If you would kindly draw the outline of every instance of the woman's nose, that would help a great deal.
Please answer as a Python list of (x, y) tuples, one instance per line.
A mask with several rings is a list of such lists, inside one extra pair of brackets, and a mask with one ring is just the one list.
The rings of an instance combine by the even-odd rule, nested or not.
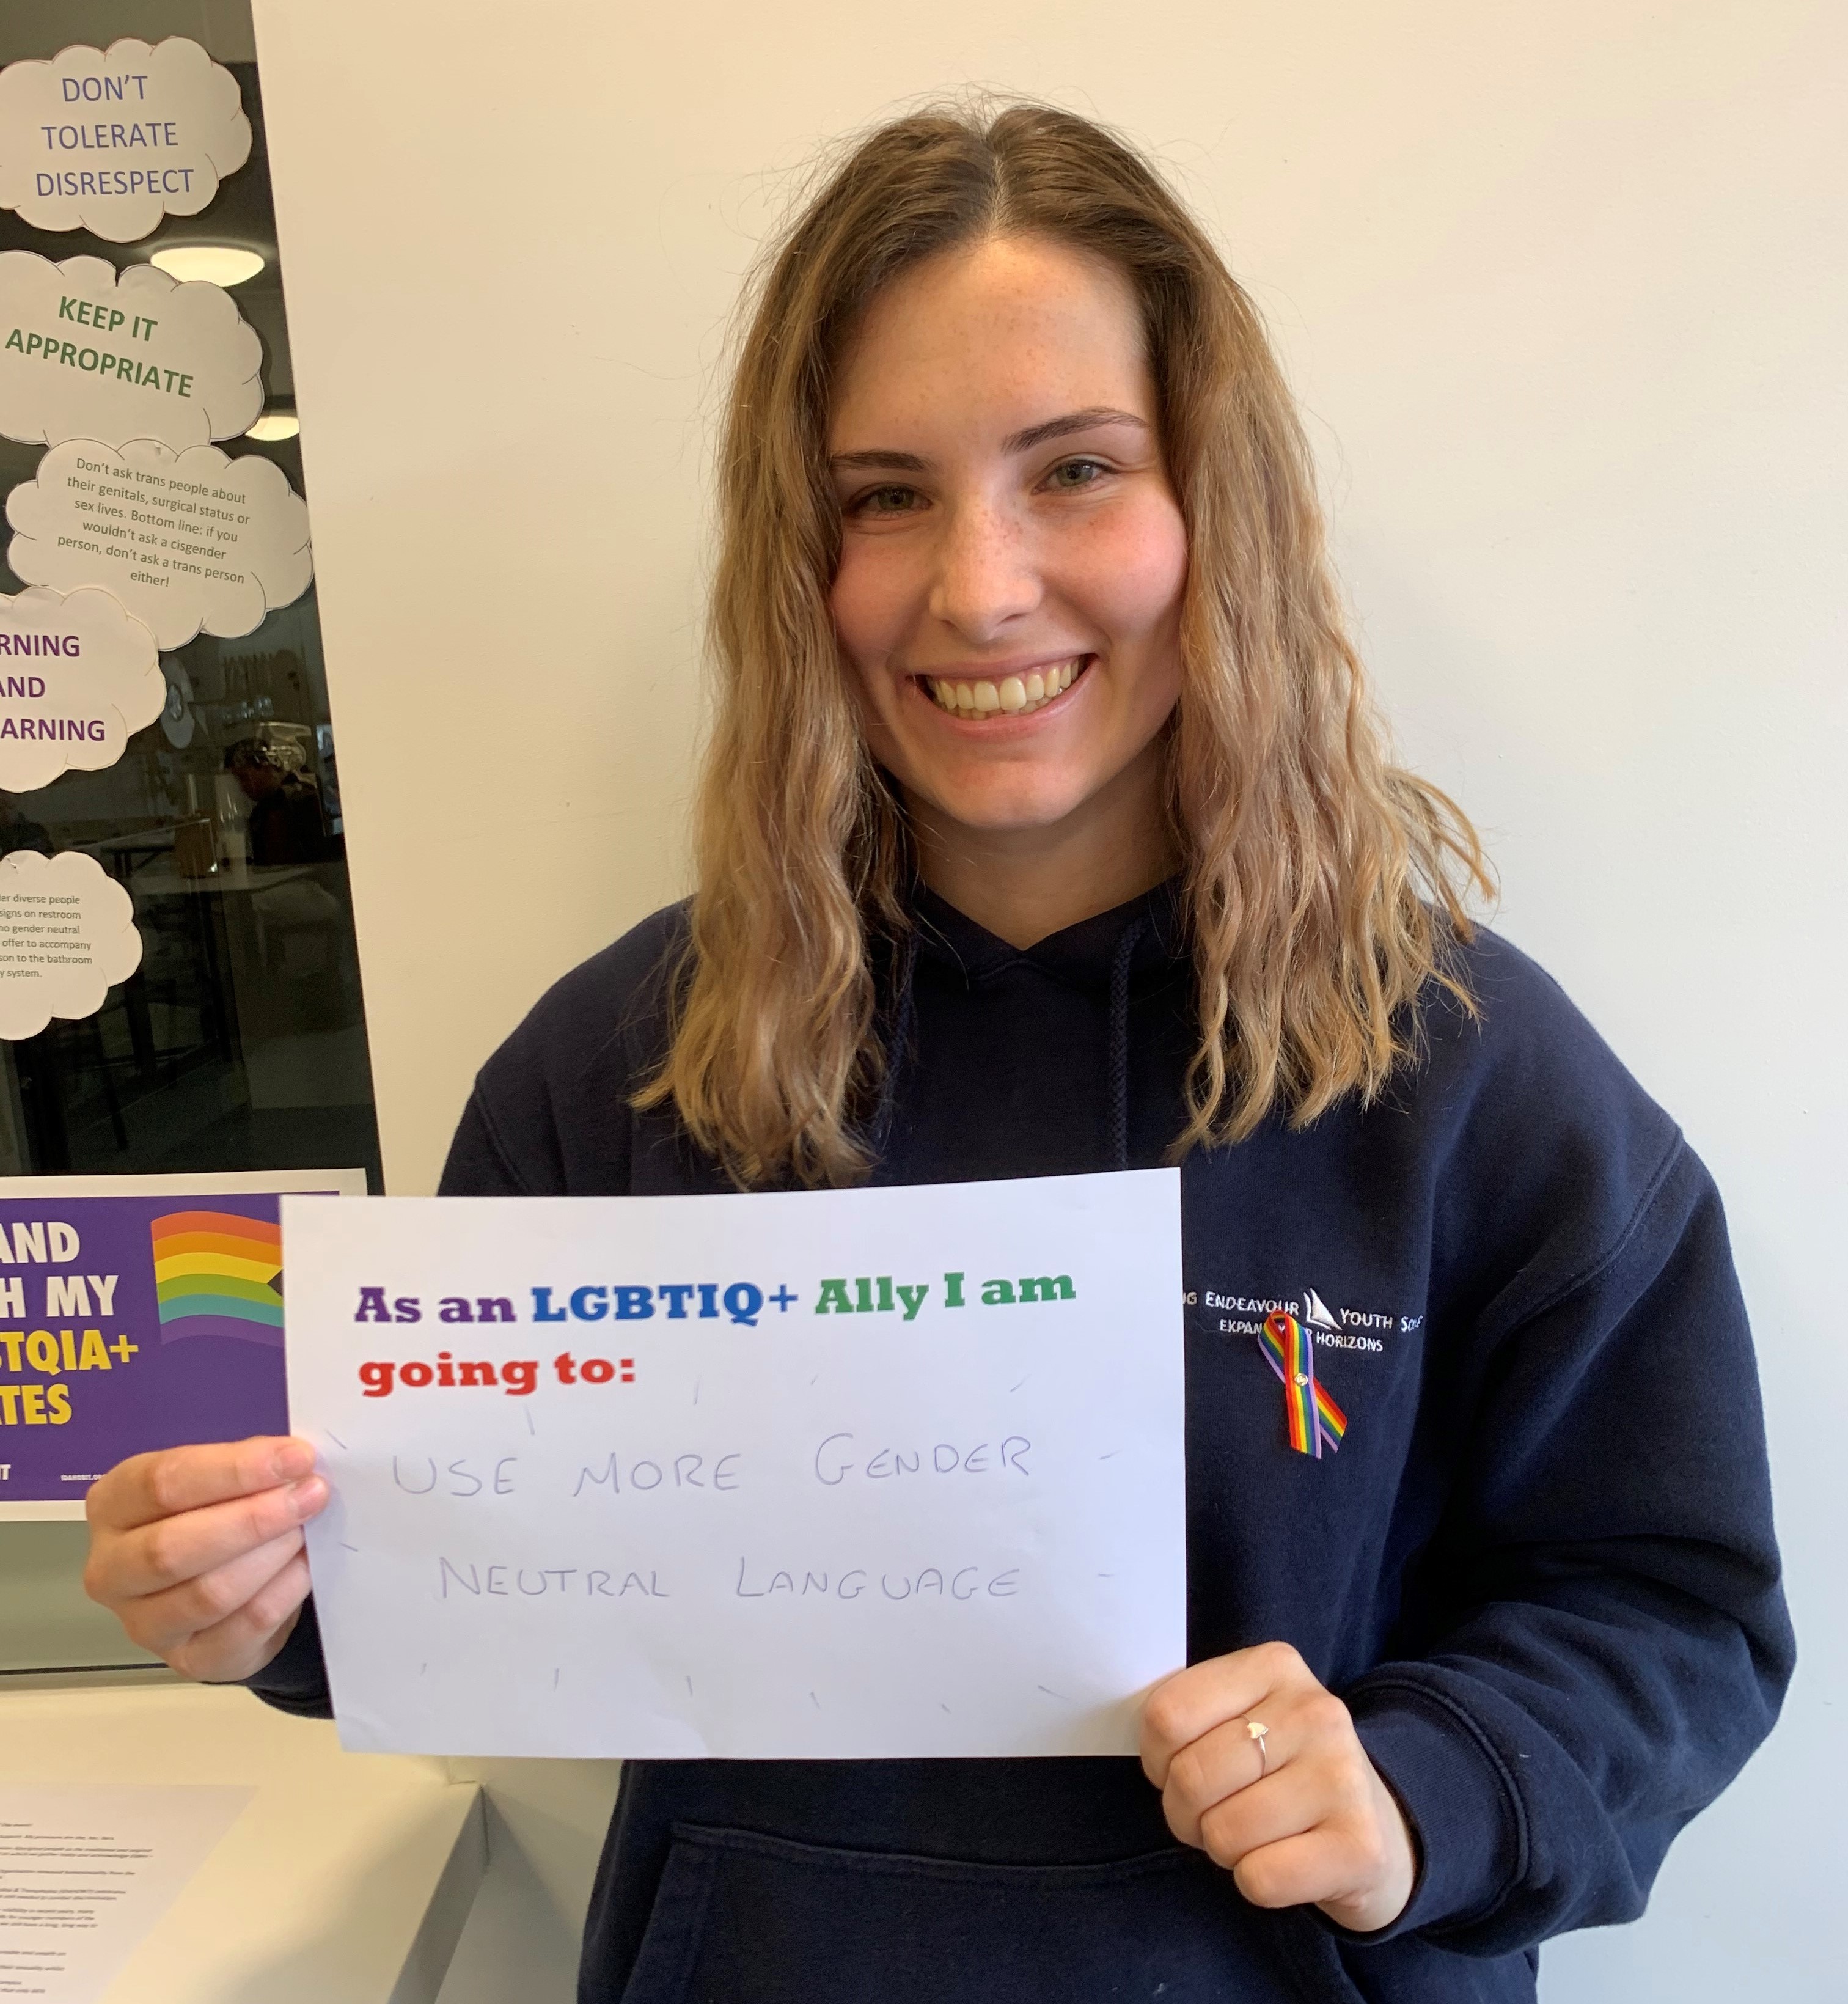
[(950, 510), (937, 551), (929, 608), (933, 618), (954, 629), (972, 645), (985, 645), (996, 638), (1010, 622), (1038, 608), (1044, 594), (1031, 538), (1003, 512), (985, 503), (964, 503)]

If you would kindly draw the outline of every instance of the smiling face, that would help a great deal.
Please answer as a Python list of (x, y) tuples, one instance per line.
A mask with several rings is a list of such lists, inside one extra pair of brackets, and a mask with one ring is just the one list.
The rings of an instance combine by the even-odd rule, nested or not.
[(842, 513), (842, 551), (830, 604), (874, 755), (899, 784), (921, 832), (961, 831), (989, 851), (1120, 812), (1129, 795), (1136, 825), (1159, 823), (1161, 731), (1180, 691), (1179, 617), (1188, 559), (1185, 525), (1162, 458), (1156, 393), (1133, 294), (1115, 271), (1044, 239), (1002, 236), (936, 257), (908, 271), (873, 298), (840, 369), (828, 445)]

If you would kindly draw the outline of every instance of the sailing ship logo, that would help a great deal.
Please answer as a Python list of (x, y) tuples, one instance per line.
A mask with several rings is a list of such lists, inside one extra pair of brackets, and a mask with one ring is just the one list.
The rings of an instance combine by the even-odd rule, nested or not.
[(1342, 1326), (1339, 1321), (1329, 1310), (1313, 1287), (1304, 1290), (1304, 1308), (1301, 1320), (1314, 1326), (1339, 1332)]

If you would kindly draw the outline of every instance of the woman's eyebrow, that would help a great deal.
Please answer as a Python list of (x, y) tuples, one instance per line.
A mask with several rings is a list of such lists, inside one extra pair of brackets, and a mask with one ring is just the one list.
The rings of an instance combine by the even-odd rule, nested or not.
[(828, 463), (831, 471), (875, 469), (922, 473), (929, 471), (929, 462), (916, 454), (888, 449), (870, 449), (831, 455)]
[[(1131, 412), (1108, 407), (1093, 407), (1056, 417), (1008, 436), (1002, 442), (1003, 451), (1011, 456), (1024, 453), (1055, 439), (1108, 426), (1127, 426), (1146, 432), (1150, 429), (1146, 421)], [(916, 454), (892, 449), (874, 448), (831, 455), (828, 464), (833, 471), (885, 470), (921, 473), (930, 471), (930, 461)]]
[(1107, 426), (1129, 426), (1146, 432), (1150, 429), (1146, 421), (1131, 412), (1109, 407), (1092, 407), (1055, 418), (1010, 435), (1003, 441), (1003, 450), (1012, 455), (1026, 452), (1052, 440)]

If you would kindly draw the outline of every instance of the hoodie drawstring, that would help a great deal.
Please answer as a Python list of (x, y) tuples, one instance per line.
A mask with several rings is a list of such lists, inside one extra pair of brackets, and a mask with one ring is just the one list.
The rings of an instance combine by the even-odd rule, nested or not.
[(912, 1036), (915, 1016), (915, 975), (919, 949), (915, 929), (908, 932), (898, 953), (892, 1032), (887, 1042), (871, 1137), (871, 1151), (876, 1162), (885, 1157), (895, 1114), (898, 1077)]
[(1109, 1011), (1109, 1081), (1114, 1166), (1121, 1170), (1129, 1168), (1128, 1099), (1129, 993), (1131, 966), (1135, 951), (1144, 929), (1145, 920), (1139, 916), (1127, 926), (1114, 954), (1111, 973)]

